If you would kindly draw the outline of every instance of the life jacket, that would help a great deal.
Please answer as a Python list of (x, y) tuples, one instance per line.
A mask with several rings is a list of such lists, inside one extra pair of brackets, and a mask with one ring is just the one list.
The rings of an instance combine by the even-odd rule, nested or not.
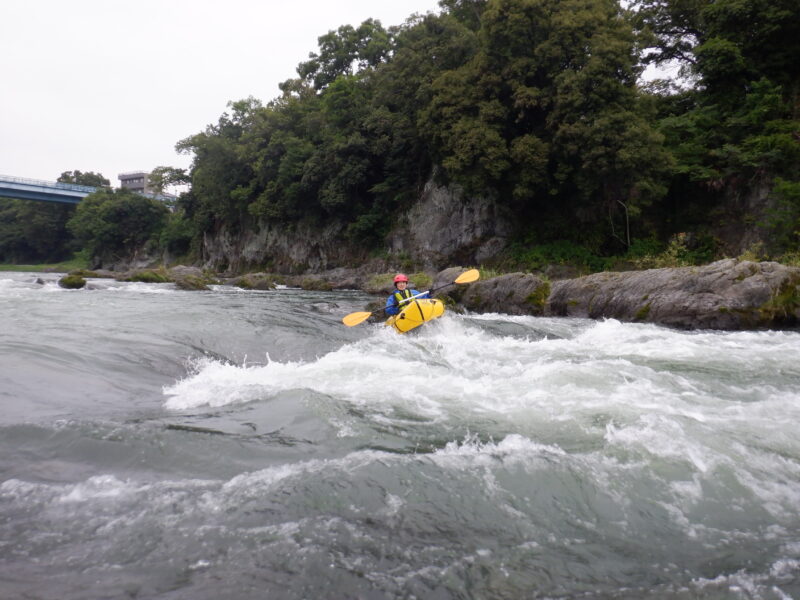
[[(402, 291), (398, 290), (393, 293), (394, 300), (396, 305), (400, 308), (405, 305), (401, 304), (402, 300), (409, 298), (413, 295), (410, 289), (406, 288), (406, 289)], [(406, 306), (409, 303), (405, 303)]]

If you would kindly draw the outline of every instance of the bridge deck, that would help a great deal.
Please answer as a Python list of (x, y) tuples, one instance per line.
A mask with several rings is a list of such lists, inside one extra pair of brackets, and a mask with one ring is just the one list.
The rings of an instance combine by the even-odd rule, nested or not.
[(46, 181), (22, 178), (12, 176), (0, 175), (0, 197), (6, 198), (44, 201), (77, 204), (85, 197), (99, 188), (58, 182)]

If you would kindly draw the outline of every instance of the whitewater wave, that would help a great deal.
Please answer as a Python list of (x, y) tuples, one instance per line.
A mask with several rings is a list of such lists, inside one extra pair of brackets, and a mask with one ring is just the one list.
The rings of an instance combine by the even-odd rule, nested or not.
[[(696, 418), (710, 418), (707, 406), (734, 401), (742, 403), (788, 401), (799, 411), (789, 382), (800, 370), (793, 358), (800, 336), (790, 333), (692, 334), (646, 325), (625, 325), (613, 320), (587, 324), (567, 337), (548, 337), (548, 322), (536, 326), (544, 333), (522, 337), (495, 334), (475, 326), (471, 317), (443, 318), (418, 335), (401, 337), (384, 328), (375, 328), (366, 338), (343, 346), (311, 361), (285, 362), (267, 360), (265, 364), (232, 364), (208, 358), (192, 359), (188, 376), (164, 389), (167, 408), (174, 410), (215, 407), (267, 399), (290, 390), (304, 389), (363, 406), (403, 403), (426, 418), (435, 418), (454, 409), (496, 414), (516, 414), (523, 409), (537, 408), (550, 414), (583, 409), (625, 410), (630, 406)], [(774, 385), (764, 387), (763, 380), (774, 374)], [(532, 317), (525, 317), (526, 325), (537, 323)], [(709, 353), (709, 344), (713, 343), (718, 352)]]

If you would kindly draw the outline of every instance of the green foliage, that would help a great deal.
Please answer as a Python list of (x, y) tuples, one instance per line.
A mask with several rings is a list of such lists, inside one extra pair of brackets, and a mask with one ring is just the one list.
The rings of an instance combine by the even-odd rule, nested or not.
[[(800, 4), (793, 0), (681, 0), (666, 2), (659, 0), (636, 1), (638, 25), (653, 35), (654, 50), (651, 57), (656, 63), (675, 58), (684, 64), (684, 72), (696, 81), (694, 88), (674, 96), (662, 95), (660, 106), (660, 129), (675, 160), (673, 189), (682, 195), (683, 215), (718, 195), (718, 203), (745, 194), (752, 185), (773, 184), (778, 206), (767, 219), (766, 227), (775, 234), (772, 244), (774, 252), (789, 249), (797, 242), (792, 233), (791, 201), (787, 201), (785, 181), (795, 180), (800, 157), (800, 122), (797, 111), (800, 94), (800, 41), (797, 25), (800, 20)], [(716, 207), (704, 206), (701, 215), (709, 222)], [(779, 225), (779, 214), (790, 217), (786, 226)]]
[(13, 263), (32, 262), (50, 262), (63, 260), (72, 254), (71, 237), (66, 226), (67, 222), (75, 212), (75, 206), (66, 204), (6, 199), (0, 199), (0, 261)]
[(483, 281), (489, 279), (496, 277), (502, 274), (501, 271), (484, 267), (480, 267), (479, 270), (480, 277), (479, 279)]
[(759, 310), (761, 318), (767, 322), (782, 321), (796, 324), (797, 320), (796, 315), (800, 307), (800, 276), (793, 275), (778, 289), (770, 299), (761, 306)]
[(79, 170), (62, 172), (57, 181), (63, 183), (69, 183), (79, 185), (97, 187), (110, 187), (110, 181), (98, 173), (90, 172), (82, 172)]
[(341, 76), (353, 74), (353, 64), (362, 69), (378, 65), (387, 57), (391, 48), (391, 32), (387, 32), (377, 20), (367, 19), (357, 29), (350, 25), (345, 25), (318, 38), (320, 52), (309, 54), (310, 60), (299, 65), (297, 71), (301, 78), (310, 82), (319, 90), (333, 83)]
[(148, 178), (148, 187), (156, 193), (160, 194), (164, 193), (165, 189), (172, 186), (183, 185), (188, 185), (191, 181), (190, 177), (185, 169), (181, 169), (165, 166), (158, 166), (149, 173)]
[(626, 257), (636, 268), (643, 269), (692, 266), (708, 263), (713, 259), (716, 248), (713, 239), (707, 236), (690, 236), (683, 232), (672, 236), (665, 248), (654, 239), (642, 240), (637, 240)]
[(544, 308), (551, 293), (551, 285), (549, 281), (545, 280), (536, 288), (536, 290), (528, 295), (525, 300), (527, 303), (540, 310)]
[(159, 246), (174, 256), (184, 256), (191, 252), (192, 245), (192, 241), (195, 231), (193, 224), (187, 217), (183, 210), (178, 210), (167, 214), (162, 228), (159, 235)]
[(769, 232), (769, 238), (774, 249), (790, 249), (795, 251), (800, 250), (800, 181), (794, 181), (778, 178), (772, 191), (773, 201), (772, 207), (768, 212), (762, 226)]
[[(350, 242), (378, 249), (397, 215), (416, 198), (432, 175), (441, 183), (458, 183), (467, 195), (492, 197), (516, 218), (524, 244), (512, 245), (508, 261), (534, 269), (550, 264), (568, 264), (592, 271), (607, 267), (609, 254), (652, 264), (694, 262), (713, 255), (713, 243), (681, 248), (664, 246), (676, 232), (705, 230), (725, 207), (719, 203), (763, 181), (775, 181), (775, 216), (768, 225), (775, 233), (777, 253), (798, 244), (793, 186), (800, 157), (797, 109), (800, 92), (800, 36), (795, 35), (800, 6), (795, 0), (638, 0), (627, 10), (615, 0), (441, 0), (442, 14), (417, 15), (400, 26), (387, 29), (374, 19), (332, 30), (318, 39), (318, 50), (297, 67), (298, 77), (280, 84), (282, 95), (265, 105), (253, 98), (232, 102), (216, 124), (178, 143), (177, 150), (192, 153), (191, 190), (178, 201), (180, 215), (168, 221), (160, 242), (174, 251), (199, 250), (203, 234), (225, 228), (234, 234), (263, 222), (285, 225), (306, 221), (316, 224), (336, 222)], [(687, 89), (678, 93), (669, 84), (636, 87), (644, 62), (681, 61)], [(185, 181), (183, 173), (159, 167), (158, 181)], [(644, 238), (662, 246), (644, 249)]]
[[(382, 293), (390, 291), (394, 289), (393, 279), (396, 274), (395, 272), (373, 275), (365, 286), (365, 289), (374, 293)], [(409, 288), (421, 291), (428, 289), (432, 285), (433, 281), (431, 276), (424, 272), (408, 273), (409, 281)]]
[(776, 258), (776, 260), (782, 264), (789, 266), (800, 267), (800, 251), (796, 251), (792, 252), (788, 252)]
[(261, 103), (253, 98), (229, 103), (230, 113), (223, 113), (217, 124), (207, 127), (205, 131), (180, 141), (175, 147), (180, 153), (194, 153), (194, 164), (191, 175), (192, 193), (183, 201), (187, 216), (195, 222), (198, 232), (209, 231), (226, 224), (235, 228), (240, 225), (250, 199), (249, 192), (254, 173), (247, 161), (242, 156), (242, 147), (247, 131), (254, 126), (257, 111), (261, 108)]
[(115, 191), (104, 189), (87, 196), (78, 206), (67, 226), (77, 240), (92, 256), (107, 257), (128, 258), (143, 247), (145, 243), (159, 235), (167, 218), (168, 210), (163, 204), (124, 189)]
[(633, 35), (614, 2), (602, 0), (499, 0), (488, 3), (481, 17), (480, 45), (476, 54), (461, 67), (443, 73), (434, 83), (434, 95), (423, 117), (437, 159), (450, 177), (474, 194), (493, 192), (519, 212), (551, 214), (568, 211), (585, 222), (617, 217), (624, 207), (624, 219), (638, 216), (640, 208), (665, 194), (664, 180), (670, 160), (661, 147), (661, 137), (638, 111), (635, 83), (637, 72)]
[(508, 250), (506, 261), (510, 267), (522, 269), (528, 271), (540, 271), (551, 265), (565, 265), (574, 267), (579, 270), (592, 272), (604, 270), (607, 266), (607, 261), (585, 247), (566, 240), (559, 240), (551, 243), (541, 244), (518, 242), (511, 244)]
[(763, 242), (756, 242), (749, 247), (737, 257), (741, 261), (745, 261), (758, 262), (766, 259), (767, 257), (765, 252)]
[(62, 262), (54, 263), (26, 264), (0, 264), (0, 271), (31, 272), (69, 272), (75, 270), (82, 270), (87, 268), (89, 264), (89, 260), (84, 251), (78, 251), (72, 258)]

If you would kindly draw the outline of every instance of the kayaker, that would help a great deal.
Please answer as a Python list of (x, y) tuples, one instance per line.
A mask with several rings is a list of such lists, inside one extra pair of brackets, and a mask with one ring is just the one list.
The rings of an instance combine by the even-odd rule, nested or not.
[(401, 304), (402, 300), (415, 296), (419, 298), (430, 298), (430, 289), (422, 294), (414, 289), (408, 289), (409, 278), (403, 273), (398, 273), (394, 278), (394, 284), (396, 291), (390, 295), (387, 299), (385, 311), (386, 315), (396, 315), (406, 303)]

